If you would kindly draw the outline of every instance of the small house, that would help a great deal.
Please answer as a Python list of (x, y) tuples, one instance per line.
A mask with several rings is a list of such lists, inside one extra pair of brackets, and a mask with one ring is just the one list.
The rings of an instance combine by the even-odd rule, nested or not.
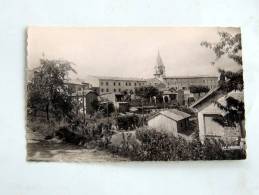
[(183, 132), (188, 129), (189, 125), (189, 117), (192, 116), (184, 112), (180, 111), (176, 109), (169, 109), (167, 110), (163, 110), (150, 117), (148, 120), (148, 126), (159, 131), (163, 131), (169, 133), (171, 133), (177, 137), (179, 132)]
[(118, 112), (128, 112), (129, 110), (129, 103), (125, 101), (123, 101), (123, 95), (119, 92), (115, 93), (109, 93), (103, 94), (99, 97), (103, 100), (109, 101), (112, 102), (115, 108)]
[(242, 125), (238, 125), (235, 127), (224, 126), (216, 120), (226, 115), (226, 112), (218, 107), (218, 106), (215, 102), (220, 103), (222, 105), (226, 105), (227, 98), (231, 97), (239, 101), (243, 102), (243, 91), (232, 91), (228, 93), (223, 93), (218, 87), (201, 98), (189, 107), (194, 110), (193, 111), (197, 113), (198, 117), (199, 132), (199, 136), (202, 143), (208, 138), (220, 139), (228, 143), (232, 144), (236, 142), (237, 144), (239, 139), (245, 136), (242, 134), (241, 129), (244, 129), (243, 125), (245, 121), (241, 121)]

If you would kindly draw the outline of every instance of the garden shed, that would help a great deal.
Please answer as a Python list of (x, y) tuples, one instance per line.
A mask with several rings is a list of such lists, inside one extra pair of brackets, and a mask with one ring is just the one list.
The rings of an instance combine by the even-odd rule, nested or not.
[(152, 128), (160, 131), (164, 131), (168, 133), (172, 133), (173, 135), (178, 136), (178, 133), (187, 130), (189, 126), (189, 117), (192, 116), (184, 112), (180, 111), (176, 109), (169, 109), (167, 110), (163, 110), (152, 116), (148, 119), (148, 126)]

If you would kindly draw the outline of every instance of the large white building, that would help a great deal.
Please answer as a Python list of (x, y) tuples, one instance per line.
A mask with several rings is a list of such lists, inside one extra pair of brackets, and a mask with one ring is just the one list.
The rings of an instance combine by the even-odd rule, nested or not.
[(140, 87), (145, 85), (146, 83), (147, 82), (143, 79), (139, 78), (135, 78), (117, 77), (112, 77), (104, 76), (102, 77), (98, 77), (99, 86), (99, 90), (100, 94), (103, 94), (112, 92), (116, 93), (118, 92), (122, 92), (126, 91), (128, 93), (134, 93), (136, 87)]
[(190, 88), (190, 86), (205, 86), (209, 88), (210, 89), (216, 88), (218, 83), (218, 77), (214, 76), (182, 76), (180, 77), (165, 77), (164, 80), (167, 86), (173, 87), (176, 89), (181, 89), (185, 90)]
[(128, 93), (134, 92), (136, 87), (140, 87), (146, 85), (146, 80), (141, 78), (122, 77), (102, 76), (88, 76), (85, 80), (90, 83), (91, 83), (93, 88), (98, 88), (98, 93), (101, 95), (109, 93), (121, 93), (126, 91)]
[(149, 79), (137, 78), (118, 77), (104, 76), (100, 76), (92, 77), (95, 79), (89, 82), (94, 86), (99, 88), (99, 94), (111, 93), (112, 92), (116, 93), (125, 91), (130, 92), (134, 92), (136, 87), (140, 87), (146, 85), (150, 85), (155, 86), (159, 88), (174, 88), (177, 90), (181, 89), (184, 90), (188, 90), (191, 85), (202, 86), (206, 86), (210, 89), (217, 87), (218, 77), (216, 76), (184, 76), (180, 77), (174, 76), (166, 76), (165, 66), (159, 52), (158, 53), (156, 61), (156, 64), (154, 68), (154, 77)]

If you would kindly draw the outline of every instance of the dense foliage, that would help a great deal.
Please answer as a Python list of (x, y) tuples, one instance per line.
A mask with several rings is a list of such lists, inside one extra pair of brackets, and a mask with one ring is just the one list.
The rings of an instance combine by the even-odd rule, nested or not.
[(143, 87), (139, 87), (135, 89), (135, 93), (136, 95), (141, 97), (145, 99), (149, 99), (155, 96), (159, 95), (159, 91), (156, 87), (150, 86), (141, 86)]
[(105, 116), (110, 116), (115, 110), (114, 104), (111, 102), (103, 102), (99, 104), (99, 109), (104, 115)]
[(135, 129), (140, 126), (142, 125), (142, 118), (141, 118), (137, 115), (133, 114), (135, 115), (125, 115), (116, 117), (117, 122), (118, 126), (119, 129), (123, 129), (126, 130), (131, 129)]
[(117, 148), (113, 148), (113, 152), (115, 151), (120, 154), (128, 157), (132, 160), (141, 161), (161, 161), (184, 160), (217, 160), (240, 159), (245, 159), (246, 155), (245, 150), (236, 150), (232, 151), (223, 149), (224, 145), (222, 141), (214, 139), (207, 139), (203, 145), (196, 134), (195, 138), (191, 141), (187, 141), (181, 137), (176, 137), (172, 135), (154, 130), (146, 129), (139, 129), (136, 133), (136, 137), (140, 143), (138, 144), (131, 144), (127, 141), (127, 137), (119, 149)]
[(197, 85), (192, 85), (188, 88), (190, 88), (190, 92), (192, 93), (196, 93), (200, 94), (201, 93), (205, 93), (209, 91), (209, 88), (207, 86)]
[(27, 103), (28, 111), (30, 111), (35, 115), (38, 111), (42, 111), (46, 113), (47, 121), (51, 113), (58, 121), (63, 117), (71, 117), (73, 106), (73, 102), (70, 93), (71, 93), (65, 83), (65, 79), (70, 71), (76, 72), (72, 67), (72, 63), (67, 61), (58, 60), (54, 60), (40, 59), (40, 66), (34, 70), (34, 75), (30, 83), (28, 83), (28, 96)]
[[(240, 70), (236, 72), (223, 70), (224, 69), (219, 69), (220, 77), (219, 86), (223, 93), (227, 93), (233, 90), (238, 90), (243, 91), (244, 85), (243, 79), (242, 60), (242, 51), (241, 36), (241, 32), (234, 35), (226, 32), (218, 32), (220, 39), (218, 43), (212, 43), (205, 41), (200, 44), (210, 49), (215, 53), (216, 57), (215, 61), (212, 64), (223, 56), (226, 56), (231, 59), (235, 61), (241, 68)], [(233, 98), (228, 98), (226, 106), (221, 104), (217, 102), (218, 107), (225, 111), (227, 114), (223, 117), (215, 119), (221, 124), (229, 126), (236, 126), (236, 124), (240, 125), (242, 131), (242, 135), (245, 135), (242, 125), (242, 121), (245, 117), (244, 104), (241, 100), (236, 100)]]
[[(215, 61), (222, 57), (222, 56), (227, 55), (230, 59), (234, 60), (237, 64), (242, 65), (242, 57), (241, 53), (242, 49), (241, 38), (241, 33), (238, 33), (234, 35), (231, 34), (226, 32), (218, 32), (219, 37), (220, 39), (217, 43), (213, 43), (205, 41), (201, 42), (201, 45), (206, 47), (210, 49), (215, 53), (216, 57)], [(214, 61), (213, 64), (215, 63)]]

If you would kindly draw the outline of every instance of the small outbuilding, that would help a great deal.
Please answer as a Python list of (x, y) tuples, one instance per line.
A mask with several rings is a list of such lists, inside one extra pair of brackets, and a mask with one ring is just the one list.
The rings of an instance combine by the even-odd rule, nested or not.
[(224, 116), (227, 114), (224, 110), (219, 108), (215, 102), (219, 103), (225, 107), (227, 101), (230, 97), (240, 102), (243, 102), (243, 91), (232, 91), (228, 93), (224, 93), (218, 88), (216, 88), (208, 93), (208, 94), (201, 98), (189, 107), (194, 110), (193, 111), (197, 113), (198, 118), (199, 130), (199, 136), (202, 144), (206, 138), (215, 138), (223, 140), (227, 143), (232, 144), (245, 137), (244, 128), (244, 120), (240, 121), (241, 125), (237, 125), (236, 127), (232, 127), (224, 126), (215, 120)]
[(148, 126), (152, 128), (160, 131), (164, 131), (170, 133), (171, 133), (177, 137), (179, 132), (183, 132), (188, 129), (189, 125), (189, 119), (191, 115), (188, 114), (184, 112), (180, 111), (176, 109), (167, 109), (169, 110), (164, 110), (157, 113), (148, 119)]
[(103, 100), (109, 101), (113, 103), (116, 110), (120, 112), (128, 112), (129, 110), (129, 106), (128, 102), (124, 101), (123, 100), (123, 95), (119, 92), (115, 92), (117, 93), (111, 92), (113, 93), (106, 93), (101, 95), (100, 98)]

